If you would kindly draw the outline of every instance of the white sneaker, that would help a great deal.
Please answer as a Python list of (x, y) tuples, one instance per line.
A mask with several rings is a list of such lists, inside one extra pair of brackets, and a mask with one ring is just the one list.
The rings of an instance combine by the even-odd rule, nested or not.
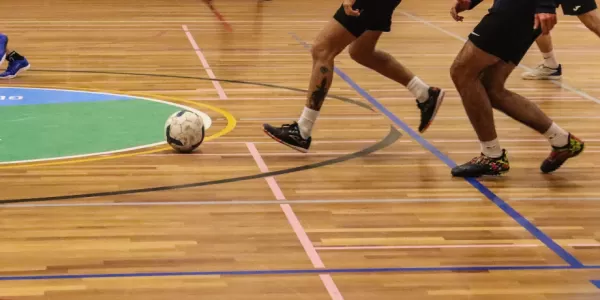
[(539, 66), (531, 71), (526, 72), (522, 74), (522, 78), (528, 80), (556, 80), (561, 79), (562, 75), (562, 65), (560, 65), (556, 68), (551, 68), (541, 63)]

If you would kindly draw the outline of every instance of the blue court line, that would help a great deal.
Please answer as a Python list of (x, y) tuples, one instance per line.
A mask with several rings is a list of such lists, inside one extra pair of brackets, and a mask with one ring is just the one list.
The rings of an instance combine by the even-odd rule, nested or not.
[(205, 276), (227, 276), (256, 275), (292, 275), (317, 274), (382, 273), (425, 272), (479, 272), (502, 271), (537, 270), (561, 270), (600, 269), (600, 265), (586, 266), (579, 268), (563, 265), (565, 266), (476, 266), (454, 267), (422, 267), (390, 268), (338, 268), (316, 269), (294, 269), (272, 270), (249, 270), (227, 271), (181, 272), (157, 272), (135, 273), (118, 273), (96, 274), (73, 274), (39, 275), (7, 276), (0, 276), (0, 281), (48, 280), (71, 279), (115, 278), (159, 277)]
[[(555, 253), (571, 266), (580, 268), (584, 266), (579, 260), (563, 248), (507, 203), (495, 194), (479, 181), (473, 178), (465, 178), (465, 180), (490, 200), (507, 214)], [(334, 69), (335, 73), (345, 81), (362, 96), (422, 146), (428, 150), (451, 168), (457, 165), (452, 159), (447, 156), (412, 129), (366, 91), (362, 88), (340, 69), (336, 67)], [(310, 45), (302, 40), (295, 33), (290, 33), (292, 37), (306, 48), (310, 48)]]
[(591, 280), (592, 284), (596, 285), (596, 288), (597, 286), (600, 290), (600, 280), (592, 280), (592, 282)]

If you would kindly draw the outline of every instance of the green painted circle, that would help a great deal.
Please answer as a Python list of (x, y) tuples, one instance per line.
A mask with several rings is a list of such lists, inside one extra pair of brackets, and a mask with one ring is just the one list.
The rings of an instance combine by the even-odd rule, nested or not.
[(168, 116), (182, 108), (162, 102), (156, 102), (125, 96), (121, 96), (126, 100), (120, 100), (92, 102), (79, 102), (5, 106), (0, 108), (0, 163), (12, 163), (63, 158), (108, 152), (115, 152), (130, 148), (149, 146), (164, 141), (164, 123)]

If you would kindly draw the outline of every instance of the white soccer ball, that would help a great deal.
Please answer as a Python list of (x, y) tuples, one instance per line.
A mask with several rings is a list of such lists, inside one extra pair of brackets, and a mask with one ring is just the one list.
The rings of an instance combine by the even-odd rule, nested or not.
[(184, 110), (172, 114), (165, 123), (165, 135), (167, 143), (178, 152), (187, 153), (191, 152), (200, 146), (204, 139), (205, 135), (205, 129), (203, 120), (201, 116), (191, 111)]

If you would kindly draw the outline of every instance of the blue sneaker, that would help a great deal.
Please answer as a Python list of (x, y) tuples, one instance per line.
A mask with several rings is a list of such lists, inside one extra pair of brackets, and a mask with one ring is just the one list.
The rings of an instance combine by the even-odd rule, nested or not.
[(5, 72), (1, 73), (0, 75), (0, 79), (10, 79), (14, 78), (19, 74), (29, 69), (31, 65), (30, 64), (27, 60), (28, 59), (22, 58), (24, 59), (10, 61), (8, 67)]
[(0, 64), (2, 64), (6, 58), (7, 53), (6, 52), (8, 42), (8, 38), (6, 35), (0, 34)]

